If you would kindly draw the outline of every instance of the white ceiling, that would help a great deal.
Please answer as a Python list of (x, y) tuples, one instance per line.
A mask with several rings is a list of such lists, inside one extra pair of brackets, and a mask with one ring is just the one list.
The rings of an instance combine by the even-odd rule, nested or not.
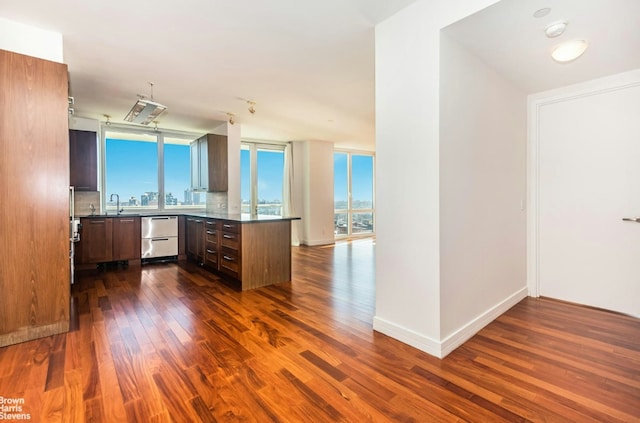
[[(0, 16), (18, 22), (61, 33), (64, 41), (64, 60), (69, 65), (71, 89), (77, 115), (102, 119), (107, 113), (113, 122), (121, 122), (137, 98), (135, 94), (149, 95), (149, 81), (154, 83), (154, 99), (169, 108), (159, 119), (160, 127), (203, 133), (211, 130), (226, 118), (225, 112), (236, 113), (244, 138), (275, 140), (299, 140), (308, 139), (334, 141), (338, 147), (373, 150), (375, 141), (374, 100), (374, 25), (417, 0), (182, 0), (91, 1), (86, 0), (0, 0)], [(534, 92), (640, 67), (640, 0), (505, 0), (446, 29), (446, 33), (528, 92)], [(568, 65), (557, 65), (548, 56), (548, 49), (558, 41), (546, 39), (542, 31), (547, 23), (558, 18), (569, 19), (569, 26), (562, 38), (585, 37), (592, 44), (583, 57)], [(530, 16), (540, 7), (551, 7), (553, 12), (547, 18), (535, 19)], [(257, 113), (250, 115), (246, 100), (255, 100)]]
[[(503, 0), (444, 29), (444, 33), (457, 41), (497, 71), (515, 83), (526, 93), (535, 93), (634, 69), (640, 68), (640, 0)], [(583, 56), (571, 63), (559, 64), (549, 57), (552, 48), (562, 42), (571, 39), (587, 39), (589, 47)], [(543, 32), (548, 23), (564, 19), (569, 22), (564, 34), (556, 38), (547, 38)], [(545, 18), (533, 18), (534, 12), (547, 6), (552, 10)]]
[[(242, 128), (242, 137), (276, 140), (316, 139), (333, 141), (348, 148), (374, 149), (374, 25), (416, 0), (323, 0), (319, 1), (283, 0), (166, 0), (104, 1), (82, 0), (0, 0), (0, 17), (63, 34), (64, 60), (69, 67), (71, 92), (75, 99), (76, 115), (103, 119), (105, 114), (112, 116), (111, 121), (121, 123), (139, 94), (149, 95), (149, 82), (154, 82), (154, 99), (168, 107), (168, 112), (159, 118), (159, 127), (206, 133), (226, 119), (226, 112), (235, 113)], [(257, 113), (250, 115), (246, 100), (255, 100)]]

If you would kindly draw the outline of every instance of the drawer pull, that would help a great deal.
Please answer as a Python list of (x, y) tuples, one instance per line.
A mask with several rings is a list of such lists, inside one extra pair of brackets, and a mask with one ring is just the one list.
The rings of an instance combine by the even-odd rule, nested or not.
[(222, 236), (227, 239), (234, 239), (234, 236), (225, 234)]
[(225, 228), (231, 228), (235, 227), (235, 225), (225, 224), (222, 226)]
[(200, 223), (203, 221), (201, 220), (196, 219), (195, 221), (196, 223)]
[(163, 241), (169, 241), (169, 238), (154, 238), (150, 240), (152, 241), (150, 242)]
[(151, 220), (168, 220), (171, 218), (167, 217), (152, 217)]
[(234, 258), (226, 255), (224, 255), (223, 258), (228, 261), (234, 261)]
[(216, 233), (216, 232), (208, 230), (205, 232), (209, 235), (215, 235)]
[(90, 223), (93, 224), (102, 224), (106, 222), (103, 220), (90, 220)]
[(119, 221), (122, 223), (123, 222), (134, 222), (134, 219), (120, 219)]
[(216, 254), (216, 251), (215, 251), (208, 249), (205, 251), (210, 254)]

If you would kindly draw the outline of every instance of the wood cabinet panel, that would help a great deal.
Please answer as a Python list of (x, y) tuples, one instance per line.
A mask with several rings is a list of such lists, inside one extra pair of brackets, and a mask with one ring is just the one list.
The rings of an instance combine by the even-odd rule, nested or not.
[(188, 217), (186, 221), (187, 233), (187, 256), (198, 263), (202, 263), (204, 259), (204, 223), (203, 219)]
[(228, 141), (227, 136), (211, 134), (207, 134), (191, 143), (191, 189), (212, 192), (226, 192), (228, 189)]
[(96, 132), (91, 131), (73, 130), (69, 130), (69, 137), (70, 167), (70, 184), (75, 187), (75, 191), (97, 191), (97, 137)]
[(0, 49), (0, 91), (3, 99), (0, 103), (0, 200), (0, 255), (2, 259), (0, 275), (5, 301), (0, 302), (0, 347), (67, 331), (69, 327), (70, 269), (69, 247), (69, 152), (67, 99), (68, 93), (68, 74), (66, 65), (6, 51)]
[(113, 260), (113, 223), (111, 218), (81, 218), (80, 242), (77, 245), (77, 256), (79, 260), (78, 264), (87, 264), (108, 262)]
[(113, 253), (112, 260), (141, 260), (141, 221), (139, 217), (122, 217), (112, 219), (113, 223), (113, 237), (112, 241), (113, 245), (112, 249)]

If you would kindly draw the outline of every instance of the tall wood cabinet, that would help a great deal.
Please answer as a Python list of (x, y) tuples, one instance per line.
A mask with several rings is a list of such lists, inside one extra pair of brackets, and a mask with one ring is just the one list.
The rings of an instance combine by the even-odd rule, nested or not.
[(69, 327), (70, 282), (69, 201), (68, 76), (67, 65), (0, 50), (0, 92), (3, 98), (0, 102), (0, 192), (0, 286), (3, 294), (0, 303), (0, 347), (68, 331)]
[(191, 143), (191, 188), (198, 191), (221, 192), (226, 192), (228, 189), (228, 137), (223, 135), (207, 134)]

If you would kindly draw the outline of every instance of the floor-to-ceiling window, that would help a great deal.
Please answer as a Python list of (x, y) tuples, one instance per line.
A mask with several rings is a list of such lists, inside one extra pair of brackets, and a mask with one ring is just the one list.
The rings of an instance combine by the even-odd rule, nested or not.
[(285, 146), (281, 144), (264, 144), (249, 142), (243, 142), (241, 146), (241, 213), (255, 213), (263, 215), (283, 215), (283, 202), (284, 162)]
[(176, 134), (164, 132), (145, 131), (123, 128), (115, 128), (104, 131), (104, 163), (102, 176), (105, 211), (115, 213), (119, 196), (120, 208), (124, 211), (179, 209), (197, 209), (205, 207), (207, 193), (191, 191), (190, 182), (191, 169), (190, 152), (190, 142), (198, 136), (187, 134)]
[(374, 231), (374, 219), (375, 215), (374, 204), (374, 154), (369, 154), (344, 151), (335, 151), (334, 156), (334, 224), (336, 237), (345, 237), (357, 235), (371, 235)]

